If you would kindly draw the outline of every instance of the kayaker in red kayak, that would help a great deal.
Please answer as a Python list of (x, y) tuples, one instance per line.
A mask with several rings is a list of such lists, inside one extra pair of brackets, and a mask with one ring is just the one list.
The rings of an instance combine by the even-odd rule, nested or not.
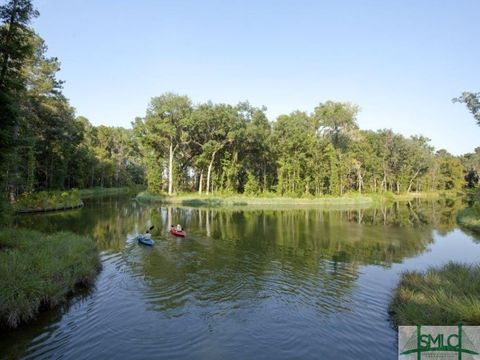
[(186, 236), (186, 232), (183, 229), (179, 223), (175, 228), (172, 224), (170, 230), (170, 232), (171, 234), (177, 236), (184, 237)]

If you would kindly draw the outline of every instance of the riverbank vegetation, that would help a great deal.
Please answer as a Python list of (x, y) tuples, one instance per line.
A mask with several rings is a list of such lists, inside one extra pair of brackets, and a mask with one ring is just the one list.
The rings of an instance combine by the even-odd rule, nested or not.
[(459, 225), (470, 230), (480, 234), (480, 201), (476, 201), (471, 207), (466, 208), (459, 211), (457, 215), (457, 221)]
[(280, 196), (294, 197), (313, 196), (341, 196), (349, 192), (366, 193), (381, 193), (428, 192), (463, 189), (464, 181), (462, 161), (443, 150), (435, 152), (428, 139), (418, 136), (407, 138), (390, 130), (369, 131), (359, 129), (356, 119), (359, 109), (355, 104), (328, 101), (319, 104), (311, 113), (298, 111), (279, 116), (275, 122), (268, 122), (264, 108), (253, 107), (248, 103), (240, 103), (236, 106), (210, 103), (194, 105), (187, 96), (166, 93), (152, 100), (144, 118), (137, 118), (133, 129), (139, 141), (140, 152), (147, 163), (146, 171), (149, 192), (153, 194), (196, 191), (200, 194), (225, 193), (253, 195), (272, 192)]
[(230, 193), (217, 193), (209, 195), (203, 194), (187, 193), (175, 194), (170, 196), (166, 194), (153, 194), (147, 191), (142, 191), (136, 196), (136, 200), (147, 203), (176, 204), (192, 206), (228, 206), (251, 205), (360, 205), (371, 205), (390, 204), (396, 201), (410, 201), (416, 199), (424, 199), (428, 200), (444, 198), (454, 199), (463, 193), (451, 192), (447, 191), (443, 192), (431, 192), (429, 193), (415, 192), (396, 194), (391, 192), (375, 193), (368, 193), (360, 194), (356, 192), (350, 192), (339, 196), (325, 195), (321, 197), (316, 197), (310, 194), (304, 194), (300, 197), (296, 197), (280, 196), (273, 192), (261, 193), (254, 196), (250, 195)]
[(470, 265), (455, 263), (449, 263), (441, 267), (429, 269), (425, 272), (407, 272), (403, 274), (394, 295), (390, 308), (393, 321), (398, 325), (451, 325), (459, 323), (476, 325), (480, 323), (480, 281), (480, 265)]
[(94, 126), (86, 119), (80, 116), (76, 117), (74, 109), (62, 92), (62, 81), (57, 78), (57, 74), (60, 69), (60, 63), (57, 58), (47, 56), (47, 47), (44, 40), (28, 25), (38, 14), (29, 0), (13, 0), (0, 7), (0, 108), (0, 166), (2, 198), (11, 202), (16, 202), (22, 193), (28, 193), (76, 188), (130, 186), (137, 183), (143, 183), (143, 170), (132, 134), (132, 130), (116, 127)]
[[(38, 14), (29, 0), (12, 0), (2, 6), (0, 36), (5, 46), (1, 47), (0, 114), (2, 125), (0, 139), (1, 187), (4, 201), (16, 202), (23, 193), (58, 190), (62, 192), (71, 188), (118, 187), (147, 184), (150, 194), (198, 193), (203, 194), (242, 194), (249, 197), (274, 194), (281, 197), (298, 198), (342, 196), (351, 193), (396, 194), (461, 190), (463, 186), (478, 187), (480, 150), (462, 157), (453, 156), (444, 150), (435, 150), (424, 136), (406, 137), (387, 129), (375, 131), (360, 129), (357, 122), (359, 106), (347, 102), (323, 101), (310, 111), (296, 111), (278, 116), (275, 121), (268, 120), (265, 106), (257, 107), (243, 101), (235, 105), (209, 102), (194, 104), (188, 96), (168, 93), (152, 98), (144, 116), (136, 118), (131, 129), (92, 125), (86, 117), (78, 116), (62, 92), (62, 81), (56, 78), (61, 65), (57, 58), (46, 56), (46, 43), (28, 24)], [(470, 103), (471, 98), (465, 95), (455, 101)]]
[(142, 189), (142, 187), (113, 187), (109, 188), (97, 187), (93, 187), (95, 188), (82, 189), (79, 191), (81, 199), (87, 199), (97, 197), (127, 194)]
[(85, 287), (91, 285), (99, 269), (99, 259), (95, 243), (92, 239), (65, 232), (56, 233), (48, 235), (36, 231), (15, 229), (0, 229), (0, 293), (0, 325), (13, 328), (22, 323), (32, 320), (40, 310), (54, 307), (66, 300), (70, 294), (80, 287)]
[(372, 205), (375, 201), (374, 197), (354, 193), (345, 195), (341, 197), (329, 196), (325, 196), (318, 198), (311, 196), (305, 197), (281, 197), (271, 193), (262, 194), (255, 196), (225, 194), (203, 195), (187, 193), (169, 196), (167, 195), (157, 195), (146, 192), (142, 192), (137, 195), (136, 199), (141, 202), (151, 203), (172, 204), (192, 206), (205, 206), (210, 207), (233, 206), (260, 205), (323, 205), (327, 206), (336, 205)]
[(20, 195), (14, 205), (14, 210), (17, 212), (29, 212), (48, 211), (77, 208), (84, 205), (80, 196), (80, 193), (76, 188), (68, 191), (52, 191), (48, 192), (44, 191), (36, 192), (25, 192)]

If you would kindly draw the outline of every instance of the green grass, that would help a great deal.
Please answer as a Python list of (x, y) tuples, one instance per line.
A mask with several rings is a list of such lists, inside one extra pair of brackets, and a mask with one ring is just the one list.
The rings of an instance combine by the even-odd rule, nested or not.
[(459, 211), (457, 215), (457, 223), (462, 226), (476, 233), (480, 233), (480, 202), (476, 202), (472, 207), (466, 208)]
[(95, 188), (81, 189), (80, 192), (80, 197), (83, 199), (92, 198), (102, 196), (114, 195), (127, 194), (133, 190), (129, 187), (117, 187), (109, 188), (97, 187), (93, 187)]
[(13, 205), (14, 210), (18, 212), (30, 212), (56, 210), (79, 207), (83, 205), (80, 195), (80, 192), (76, 189), (65, 191), (56, 191), (24, 192)]
[(82, 199), (86, 199), (105, 196), (119, 195), (131, 193), (135, 193), (144, 189), (144, 186), (134, 186), (132, 187), (124, 187), (106, 188), (98, 187), (79, 190), (78, 189), (74, 189), (63, 191), (37, 191), (23, 193), (16, 202), (12, 204), (13, 210), (16, 212), (35, 212), (59, 210), (75, 208), (83, 206), (83, 203)]
[(156, 195), (145, 191), (138, 194), (136, 199), (140, 201), (152, 203), (175, 204), (175, 205), (216, 207), (237, 206), (266, 205), (296, 205), (327, 206), (354, 205), (370, 205), (393, 201), (407, 201), (416, 198), (434, 199), (449, 194), (431, 193), (415, 193), (395, 194), (390, 192), (366, 194), (361, 194), (354, 192), (347, 193), (342, 196), (336, 196), (326, 195), (319, 197), (310, 196), (298, 197), (280, 196), (274, 193), (266, 193), (255, 196), (250, 196), (239, 194), (233, 194), (229, 193), (225, 194), (217, 193), (208, 196), (204, 194), (200, 195), (196, 193), (186, 193), (169, 196), (164, 194)]
[(92, 239), (65, 232), (48, 235), (35, 231), (19, 229), (0, 229), (0, 326), (16, 328), (19, 324), (32, 320), (41, 309), (51, 308), (65, 301), (79, 287), (86, 287), (92, 284), (100, 267), (98, 253), (95, 243)]
[(233, 206), (268, 205), (369, 205), (373, 203), (372, 197), (355, 194), (349, 194), (342, 197), (325, 196), (317, 198), (311, 197), (303, 197), (299, 198), (275, 196), (268, 194), (265, 196), (226, 195), (216, 194), (212, 195), (182, 194), (170, 196), (166, 195), (156, 195), (146, 192), (142, 192), (137, 195), (136, 199), (143, 202), (156, 203), (172, 204), (190, 206), (205, 206), (210, 207)]
[(480, 325), (480, 265), (469, 265), (450, 262), (442, 267), (429, 269), (425, 272), (407, 272), (403, 274), (396, 290), (390, 306), (390, 313), (395, 324), (400, 325), (454, 325), (458, 323)]

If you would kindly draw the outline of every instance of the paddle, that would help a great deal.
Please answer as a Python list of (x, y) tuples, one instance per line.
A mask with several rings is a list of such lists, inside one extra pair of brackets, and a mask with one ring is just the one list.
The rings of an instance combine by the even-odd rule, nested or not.
[(150, 231), (154, 229), (154, 228), (153, 224), (146, 232), (146, 233), (150, 233)]

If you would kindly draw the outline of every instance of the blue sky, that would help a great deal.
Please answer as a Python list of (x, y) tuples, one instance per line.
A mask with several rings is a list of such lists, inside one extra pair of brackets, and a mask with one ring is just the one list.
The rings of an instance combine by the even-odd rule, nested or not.
[(128, 127), (135, 116), (143, 116), (150, 98), (167, 91), (189, 95), (195, 103), (209, 100), (234, 104), (247, 99), (255, 106), (266, 105), (270, 119), (297, 109), (311, 112), (318, 103), (328, 100), (349, 101), (362, 107), (358, 120), (361, 128), (370, 129), (390, 128), (405, 135), (420, 134), (429, 137), (436, 148), (445, 148), (455, 154), (469, 152), (480, 145), (480, 128), (462, 104), (451, 104), (451, 99), (465, 90), (480, 91), (480, 48), (478, 44), (480, 4), (478, 0), (439, 1), (415, 0), (389, 1), (385, 0), (291, 1), (259, 0), (255, 1), (111, 0), (33, 0), (41, 15), (32, 25), (47, 42), (49, 55), (58, 57), (63, 64), (59, 77), (66, 81), (64, 91), (79, 115), (87, 116), (93, 123)]

